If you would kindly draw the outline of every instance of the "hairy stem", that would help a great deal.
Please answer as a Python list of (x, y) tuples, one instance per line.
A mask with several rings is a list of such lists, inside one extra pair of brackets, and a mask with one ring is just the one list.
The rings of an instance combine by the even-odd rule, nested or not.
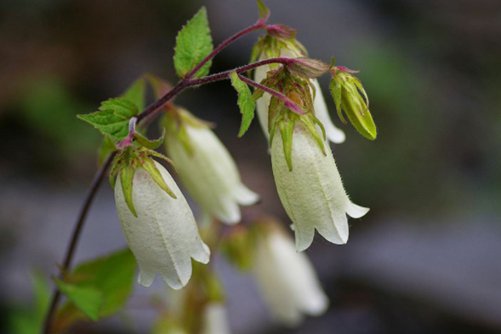
[(145, 118), (154, 113), (174, 97), (190, 86), (189, 82), (195, 75), (207, 62), (211, 60), (224, 49), (237, 40), (246, 35), (254, 31), (264, 28), (266, 25), (263, 20), (258, 20), (255, 24), (244, 29), (231, 36), (222, 42), (208, 55), (198, 64), (181, 80), (167, 93), (161, 98), (147, 107), (142, 113), (138, 115), (138, 123)]
[(238, 39), (245, 35), (254, 31), (262, 29), (266, 27), (265, 21), (260, 19), (254, 24), (242, 30), (231, 36), (222, 42), (208, 55), (196, 66), (185, 76), (185, 79), (191, 79), (206, 63), (212, 59), (224, 49)]
[(231, 73), (236, 72), (239, 74), (255, 69), (259, 67), (271, 64), (281, 64), (288, 65), (294, 62), (296, 60), (293, 58), (279, 57), (277, 58), (271, 58), (259, 61), (229, 70), (205, 76), (201, 78), (197, 79), (191, 79), (186, 83), (190, 86), (197, 86), (210, 83), (224, 80), (228, 79)]
[[(137, 116), (137, 125), (145, 119), (154, 114), (172, 99), (188, 87), (196, 85), (189, 82), (193, 77), (206, 63), (212, 59), (224, 49), (231, 44), (242, 37), (252, 32), (266, 27), (266, 20), (260, 19), (254, 24), (240, 31), (226, 39), (221, 43), (206, 57), (169, 91), (159, 99), (146, 107), (146, 109)], [(116, 153), (115, 151), (108, 157), (103, 165), (97, 172), (88, 192), (78, 216), (65, 256), (61, 269), (60, 277), (62, 278), (65, 273), (69, 271), (80, 236), (89, 210), (107, 171)], [(49, 309), (44, 322), (43, 333), (50, 334), (53, 320), (61, 296), (61, 292), (56, 285), (50, 304)]]

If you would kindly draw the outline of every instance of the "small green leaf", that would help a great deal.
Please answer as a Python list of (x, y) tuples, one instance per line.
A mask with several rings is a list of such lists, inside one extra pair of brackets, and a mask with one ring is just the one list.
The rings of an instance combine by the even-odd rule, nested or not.
[(68, 284), (63, 281), (56, 279), (56, 283), (61, 292), (65, 294), (68, 298), (71, 301), (83, 312), (91, 319), (95, 321), (99, 319), (99, 311), (103, 301), (102, 293), (96, 289), (92, 287), (88, 287), (80, 286), (72, 284)]
[(146, 84), (145, 79), (142, 77), (132, 83), (129, 87), (121, 96), (123, 98), (133, 103), (139, 111), (144, 109), (145, 103), (145, 92)]
[(127, 248), (96, 259), (82, 263), (71, 273), (67, 275), (64, 281), (58, 281), (57, 283), (63, 293), (67, 295), (69, 300), (63, 307), (66, 313), (72, 314), (71, 310), (79, 309), (87, 315), (90, 319), (95, 320), (112, 315), (124, 306), (132, 290), (136, 265), (133, 255)]
[(259, 13), (259, 17), (262, 19), (267, 19), (270, 15), (270, 11), (268, 7), (266, 6), (262, 0), (257, 0), (257, 4)]
[(236, 72), (232, 72), (230, 75), (231, 83), (234, 88), (238, 94), (238, 101), (237, 101), (240, 111), (242, 115), (242, 121), (238, 136), (241, 137), (245, 134), (249, 127), (254, 117), (255, 111), (255, 101), (252, 93), (248, 86), (241, 80)]
[[(212, 52), (213, 48), (207, 14), (205, 7), (202, 7), (187, 23), (179, 32), (176, 39), (176, 42), (174, 58), (174, 65), (178, 76), (182, 78), (187, 74), (199, 63)], [(208, 61), (195, 75), (195, 77), (200, 77), (208, 74), (211, 65), (211, 61)]]
[(114, 98), (102, 102), (98, 112), (77, 115), (78, 118), (92, 125), (104, 135), (109, 137), (113, 143), (117, 143), (128, 135), (129, 129), (128, 130), (130, 118), (138, 114), (138, 109), (133, 103), (123, 98)]

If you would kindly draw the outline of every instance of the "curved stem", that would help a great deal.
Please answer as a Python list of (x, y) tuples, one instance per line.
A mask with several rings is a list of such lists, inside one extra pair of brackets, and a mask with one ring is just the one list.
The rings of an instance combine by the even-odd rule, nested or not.
[(271, 64), (279, 64), (288, 65), (295, 62), (295, 58), (278, 57), (276, 58), (271, 58), (259, 61), (229, 70), (205, 76), (201, 78), (197, 79), (192, 79), (187, 81), (187, 85), (191, 87), (219, 81), (228, 79), (231, 73), (236, 72), (239, 74), (252, 70), (259, 67)]
[[(90, 208), (97, 192), (115, 155), (115, 152), (108, 157), (96, 174), (88, 191), (76, 221), (70, 242), (68, 245), (63, 263), (60, 269), (61, 271), (60, 275), (61, 279), (70, 268), (73, 258), (84, 223)], [(50, 333), (52, 322), (61, 294), (60, 290), (56, 287), (55, 291), (53, 295), (45, 321), (43, 329), (43, 333), (47, 334)]]
[(253, 25), (243, 29), (235, 34), (231, 36), (222, 42), (207, 56), (196, 66), (184, 77), (187, 79), (191, 79), (206, 63), (212, 59), (219, 53), (228, 46), (243, 36), (254, 31), (262, 29), (266, 26), (265, 20), (260, 19)]
[[(174, 87), (158, 100), (146, 107), (146, 109), (137, 116), (137, 124), (156, 112), (178, 94), (188, 87), (195, 86), (189, 82), (195, 74), (209, 61), (225, 48), (240, 38), (249, 33), (266, 27), (265, 20), (261, 19), (254, 24), (242, 30), (231, 36), (222, 42), (181, 80)], [(117, 152), (113, 152), (98, 171), (89, 189), (78, 216), (65, 256), (61, 270), (60, 277), (62, 277), (70, 268), (80, 235), (90, 208), (107, 171), (116, 153)], [(45, 319), (42, 333), (49, 334), (51, 329), (52, 323), (61, 295), (60, 290), (56, 287), (51, 300), (48, 312)]]

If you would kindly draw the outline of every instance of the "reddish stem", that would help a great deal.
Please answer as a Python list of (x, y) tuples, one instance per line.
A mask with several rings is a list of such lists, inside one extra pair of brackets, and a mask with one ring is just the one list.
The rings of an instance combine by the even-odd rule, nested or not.
[[(184, 79), (180, 80), (173, 88), (158, 100), (149, 105), (144, 111), (137, 116), (137, 125), (146, 118), (159, 110), (174, 97), (190, 86), (189, 82), (196, 73), (209, 61), (225, 48), (240, 38), (251, 32), (264, 28), (266, 25), (265, 20), (261, 19), (252, 25), (238, 32), (221, 43), (206, 57), (186, 75)], [(89, 210), (106, 172), (117, 152), (113, 152), (107, 159), (103, 165), (98, 171), (84, 201), (76, 222), (66, 253), (61, 270), (60, 278), (70, 269), (72, 260)], [(61, 297), (61, 291), (56, 287), (52, 297), (48, 312), (44, 321), (43, 334), (49, 334), (50, 332), (53, 318), (57, 309), (57, 306)]]

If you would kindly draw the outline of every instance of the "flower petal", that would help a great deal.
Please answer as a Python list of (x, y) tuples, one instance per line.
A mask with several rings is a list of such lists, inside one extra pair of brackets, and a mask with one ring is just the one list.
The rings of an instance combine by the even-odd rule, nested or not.
[(247, 205), (254, 204), (258, 196), (243, 185), (235, 163), (227, 150), (211, 130), (206, 127), (195, 127), (188, 124), (183, 124), (192, 148), (191, 152), (187, 151), (180, 140), (177, 134), (171, 131), (167, 131), (166, 144), (167, 152), (177, 166), (177, 170), (184, 185), (190, 194), (206, 213), (228, 224), (239, 223), (241, 215), (238, 204)]
[(318, 80), (314, 79), (312, 83), (315, 89), (315, 93), (314, 104), (315, 115), (320, 121), (323, 124), (328, 140), (334, 143), (338, 144), (344, 142), (346, 138), (345, 133), (334, 125), (330, 117), (327, 106), (320, 87)]
[(293, 170), (289, 170), (284, 156), (282, 139), (278, 136), (274, 138), (271, 149), (272, 167), (279, 197), (288, 215), (293, 222), (296, 239), (296, 247), (298, 251), (302, 251), (309, 247), (313, 239), (315, 228), (326, 239), (336, 244), (343, 244), (347, 242), (349, 233), (346, 214), (349, 209), (353, 214), (362, 212), (356, 210), (358, 206), (353, 207), (345, 191), (331, 151), (327, 148), (325, 156), (321, 151), (312, 136), (299, 122), (294, 129), (292, 144), (292, 150)]
[(148, 173), (140, 167), (135, 173), (132, 194), (137, 214), (136, 218), (128, 209), (123, 195), (121, 182), (116, 182), (115, 191), (115, 200), (119, 217), (130, 248), (136, 258), (140, 270), (139, 283), (147, 286), (151, 285), (155, 273), (159, 273), (168, 285), (176, 289), (180, 288), (187, 283), (192, 273), (191, 258), (204, 263), (208, 262), (210, 251), (200, 238), (194, 218), (190, 208), (184, 197), (172, 178), (162, 165), (155, 163), (165, 182), (178, 198), (172, 198), (160, 188)]

